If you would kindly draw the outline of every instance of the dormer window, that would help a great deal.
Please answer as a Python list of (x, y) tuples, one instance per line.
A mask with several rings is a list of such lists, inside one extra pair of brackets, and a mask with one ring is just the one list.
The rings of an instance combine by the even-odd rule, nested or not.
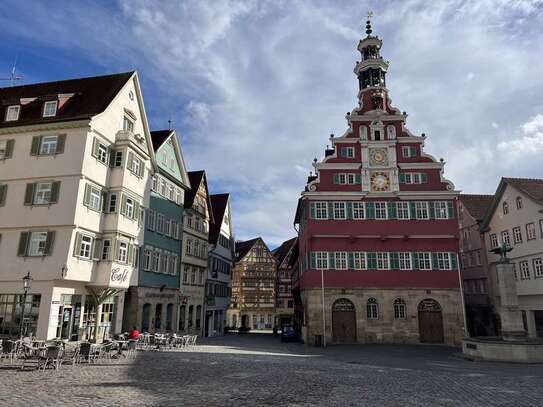
[(13, 105), (8, 107), (6, 111), (5, 121), (17, 121), (19, 117), (20, 109), (20, 105)]
[(56, 116), (58, 103), (57, 101), (47, 101), (44, 103), (43, 116), (44, 117), (52, 117)]
[(502, 206), (503, 214), (506, 215), (508, 214), (508, 206), (507, 202), (504, 201), (502, 204)]
[(134, 123), (129, 117), (125, 116), (124, 115), (123, 124), (123, 130), (126, 131), (133, 132), (134, 130)]
[(518, 210), (522, 209), (523, 207), (523, 202), (521, 197), (517, 197), (516, 200), (516, 206)]

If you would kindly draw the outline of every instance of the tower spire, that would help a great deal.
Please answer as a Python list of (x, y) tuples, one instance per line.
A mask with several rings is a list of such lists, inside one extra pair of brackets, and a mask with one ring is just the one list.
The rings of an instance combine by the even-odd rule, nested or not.
[(372, 16), (373, 18), (373, 13), (370, 9), (367, 14), (366, 29), (366, 33), (369, 37), (370, 36), (372, 32), (371, 21)]

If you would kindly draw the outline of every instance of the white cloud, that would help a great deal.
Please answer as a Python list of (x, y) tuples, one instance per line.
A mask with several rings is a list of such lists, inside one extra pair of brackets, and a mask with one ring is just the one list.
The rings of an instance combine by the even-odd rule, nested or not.
[(543, 152), (543, 114), (538, 114), (521, 126), (523, 134), (520, 136), (507, 141), (503, 141), (498, 144), (498, 148), (501, 152), (508, 153), (512, 158), (516, 159), (520, 157), (525, 157)]

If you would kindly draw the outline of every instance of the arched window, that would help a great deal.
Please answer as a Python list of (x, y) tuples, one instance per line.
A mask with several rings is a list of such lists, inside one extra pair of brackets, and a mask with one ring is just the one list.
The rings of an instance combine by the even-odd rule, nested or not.
[(504, 201), (502, 204), (502, 206), (503, 214), (506, 215), (508, 214), (508, 206), (507, 202)]
[(394, 307), (394, 318), (397, 319), (406, 319), (406, 305), (404, 300), (400, 298), (397, 298), (394, 302), (393, 309)]
[(396, 130), (394, 126), (395, 125), (391, 125), (387, 126), (387, 139), (392, 140), (396, 138)]
[(379, 313), (378, 304), (375, 298), (369, 298), (367, 302), (367, 319), (378, 319), (379, 317)]
[(523, 202), (521, 197), (517, 197), (516, 200), (516, 206), (518, 210), (522, 209), (523, 205)]

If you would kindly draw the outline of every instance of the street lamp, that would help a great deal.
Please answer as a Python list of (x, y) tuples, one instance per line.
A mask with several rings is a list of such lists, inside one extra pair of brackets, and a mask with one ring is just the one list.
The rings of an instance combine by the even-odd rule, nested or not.
[(22, 340), (23, 337), (23, 332), (25, 313), (25, 309), (27, 294), (29, 290), (31, 287), (32, 278), (30, 274), (30, 271), (28, 271), (26, 276), (23, 277), (23, 286), (24, 292), (22, 305), (21, 310), (20, 336)]

